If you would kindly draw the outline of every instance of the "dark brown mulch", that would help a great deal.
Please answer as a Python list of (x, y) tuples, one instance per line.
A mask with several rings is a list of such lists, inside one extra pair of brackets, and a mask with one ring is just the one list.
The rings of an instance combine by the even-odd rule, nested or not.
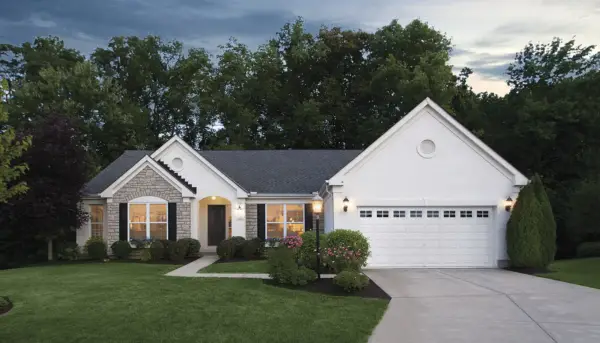
[(544, 274), (551, 273), (554, 272), (546, 268), (526, 268), (518, 267), (520, 268), (514, 267), (508, 267), (504, 269), (506, 270), (529, 275)]
[(375, 298), (389, 300), (392, 298), (374, 282), (370, 279), (369, 285), (364, 289), (360, 291), (352, 293), (346, 292), (339, 287), (333, 284), (333, 279), (321, 279), (307, 285), (303, 286), (282, 285), (277, 283), (272, 280), (263, 280), (264, 283), (273, 286), (302, 291), (326, 294), (336, 296), (351, 296), (367, 298)]
[(0, 307), (0, 315), (2, 315), (9, 312), (13, 307), (13, 305), (9, 298), (4, 296), (1, 298), (3, 298), (8, 301), (8, 306), (4, 307)]
[(175, 261), (164, 259), (163, 259), (156, 261), (152, 260), (148, 261), (142, 261), (138, 259), (119, 259), (111, 260), (111, 262), (126, 263), (130, 263), (151, 264), (159, 264), (164, 265), (162, 264), (171, 265), (185, 265), (194, 261), (198, 259), (200, 257), (192, 257), (190, 258), (186, 258), (182, 261)]
[(226, 260), (224, 259), (220, 259), (215, 262), (216, 264), (221, 263), (229, 263), (246, 262), (260, 260), (267, 260), (263, 258), (252, 259), (242, 258), (237, 257), (235, 258)]

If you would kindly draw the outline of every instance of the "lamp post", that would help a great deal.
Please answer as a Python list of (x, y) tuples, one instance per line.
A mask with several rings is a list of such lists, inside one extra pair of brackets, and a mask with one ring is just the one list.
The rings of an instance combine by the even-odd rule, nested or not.
[(318, 194), (313, 198), (312, 207), (313, 213), (316, 217), (316, 256), (317, 264), (316, 269), (317, 274), (319, 281), (321, 278), (320, 267), (321, 263), (320, 258), (320, 231), (319, 229), (320, 215), (322, 212), (322, 199)]

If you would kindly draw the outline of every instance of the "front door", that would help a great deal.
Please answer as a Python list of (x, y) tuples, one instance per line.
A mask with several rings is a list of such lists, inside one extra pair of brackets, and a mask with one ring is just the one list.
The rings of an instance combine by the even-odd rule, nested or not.
[(225, 239), (226, 227), (226, 205), (208, 205), (207, 228), (208, 226), (208, 246), (215, 246)]

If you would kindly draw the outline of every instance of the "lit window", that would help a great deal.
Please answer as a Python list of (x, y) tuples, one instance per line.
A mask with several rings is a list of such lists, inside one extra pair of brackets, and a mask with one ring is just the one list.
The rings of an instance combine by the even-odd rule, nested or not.
[(422, 211), (418, 210), (413, 210), (415, 211), (410, 211), (410, 217), (413, 218), (421, 218), (422, 216)]
[(389, 211), (385, 210), (378, 210), (377, 212), (376, 210), (377, 218), (388, 218), (389, 216)]
[(438, 218), (439, 216), (439, 211), (429, 211), (428, 209), (427, 213), (427, 217), (430, 218)]
[(393, 217), (396, 218), (404, 218), (406, 215), (405, 211), (402, 211), (397, 210), (393, 211)]
[(488, 218), (489, 216), (489, 211), (477, 211), (477, 217), (480, 218)]
[(90, 215), (91, 237), (103, 237), (104, 219), (104, 205), (90, 205)]
[(463, 218), (471, 218), (472, 216), (472, 211), (460, 211), (460, 217)]
[(368, 210), (360, 210), (360, 217), (363, 218), (371, 218), (372, 216), (372, 211)]
[(447, 210), (442, 212), (444, 213), (443, 214), (444, 218), (455, 218), (456, 214), (455, 211), (451, 211)]
[(274, 205), (266, 204), (266, 238), (283, 238), (289, 236), (300, 236), (304, 231), (304, 204), (278, 204)]
[(129, 203), (129, 239), (136, 239), (140, 240), (149, 239), (168, 239), (167, 220), (167, 203)]

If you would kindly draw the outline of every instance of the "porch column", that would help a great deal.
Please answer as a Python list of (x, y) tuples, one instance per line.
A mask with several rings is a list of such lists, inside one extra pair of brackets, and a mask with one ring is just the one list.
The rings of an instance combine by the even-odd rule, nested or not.
[(199, 240), (199, 200), (194, 198), (195, 199), (191, 199), (191, 238), (193, 238)]

